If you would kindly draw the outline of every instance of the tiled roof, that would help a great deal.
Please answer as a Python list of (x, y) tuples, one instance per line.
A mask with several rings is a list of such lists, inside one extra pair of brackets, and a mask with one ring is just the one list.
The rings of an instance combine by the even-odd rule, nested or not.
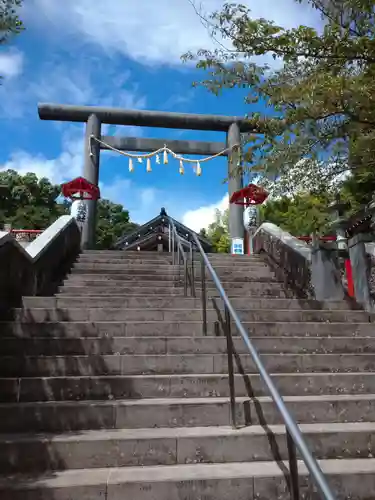
[[(115, 248), (120, 249), (133, 249), (139, 245), (141, 247), (152, 242), (156, 244), (169, 238), (169, 224), (168, 219), (172, 219), (178, 233), (186, 242), (187, 247), (189, 245), (187, 241), (192, 240), (192, 233), (196, 234), (200, 241), (205, 251), (211, 251), (211, 243), (206, 239), (201, 236), (178, 221), (167, 215), (164, 209), (162, 209), (160, 214), (156, 217), (143, 225), (133, 232), (123, 236), (118, 239), (115, 245)], [(160, 235), (163, 239), (158, 239)]]

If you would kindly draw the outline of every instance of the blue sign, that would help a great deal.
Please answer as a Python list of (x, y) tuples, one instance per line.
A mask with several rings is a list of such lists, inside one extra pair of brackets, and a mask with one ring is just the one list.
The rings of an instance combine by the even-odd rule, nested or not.
[(243, 255), (244, 253), (244, 240), (241, 238), (235, 238), (233, 239), (232, 240), (232, 252), (230, 252), (234, 255)]

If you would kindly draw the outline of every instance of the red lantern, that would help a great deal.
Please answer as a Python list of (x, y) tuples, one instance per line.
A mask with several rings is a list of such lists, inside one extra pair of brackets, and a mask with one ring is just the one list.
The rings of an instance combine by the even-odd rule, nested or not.
[(98, 200), (100, 197), (100, 192), (99, 187), (91, 183), (82, 177), (78, 177), (78, 178), (66, 183), (61, 186), (63, 196), (72, 200), (76, 199), (93, 200)]
[(248, 186), (243, 188), (240, 190), (233, 193), (230, 199), (230, 203), (240, 205), (247, 207), (253, 205), (258, 205), (263, 203), (267, 198), (269, 194), (265, 189), (254, 184), (249, 184)]

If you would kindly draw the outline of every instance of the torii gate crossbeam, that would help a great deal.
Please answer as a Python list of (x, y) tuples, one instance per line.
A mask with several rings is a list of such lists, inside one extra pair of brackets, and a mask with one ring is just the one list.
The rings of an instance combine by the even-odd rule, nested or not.
[[(103, 149), (97, 141), (91, 141), (92, 136), (101, 140), (101, 124), (108, 124), (198, 130), (205, 130), (226, 132), (226, 146), (231, 149), (228, 158), (228, 187), (229, 197), (236, 191), (242, 188), (242, 176), (238, 171), (240, 148), (234, 148), (241, 143), (241, 132), (255, 132), (255, 127), (251, 120), (246, 120), (240, 117), (233, 116), (179, 113), (99, 107), (39, 103), (38, 110), (40, 119), (45, 120), (79, 122), (86, 123), (83, 176), (89, 181), (97, 185), (99, 180), (100, 149)], [(82, 236), (82, 248), (93, 248), (95, 239), (96, 215), (96, 201), (90, 200), (88, 204), (88, 213)], [(231, 238), (244, 238), (243, 215), (243, 207), (239, 205), (229, 205), (229, 229)], [(218, 143), (200, 143), (196, 141), (183, 141), (186, 154), (199, 154), (198, 151), (217, 149)]]

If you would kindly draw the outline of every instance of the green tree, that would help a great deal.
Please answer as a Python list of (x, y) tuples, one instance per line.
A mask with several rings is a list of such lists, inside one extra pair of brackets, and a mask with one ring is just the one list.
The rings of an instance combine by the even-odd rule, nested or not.
[(204, 228), (203, 228), (199, 231), (199, 235), (204, 238), (208, 238), (207, 234), (207, 230)]
[(308, 236), (314, 232), (321, 234), (327, 233), (331, 219), (328, 207), (333, 199), (329, 194), (325, 193), (314, 194), (313, 193), (299, 193), (292, 197), (282, 197), (278, 199), (267, 201), (260, 209), (261, 220), (274, 223), (295, 236)]
[[(0, 172), (0, 228), (5, 224), (11, 224), (14, 229), (45, 229), (62, 215), (70, 213), (70, 202), (57, 203), (57, 199), (61, 192), (61, 186), (52, 184), (47, 178), (38, 179), (34, 173), (28, 173), (23, 176), (12, 170)], [(128, 211), (124, 209), (122, 205), (113, 203), (108, 200), (99, 200), (98, 205), (97, 228), (97, 247), (103, 249), (109, 249), (120, 236), (134, 230), (138, 225), (131, 222)]]
[(212, 243), (214, 252), (223, 253), (228, 253), (230, 250), (229, 227), (229, 209), (227, 209), (222, 212), (220, 210), (216, 210), (214, 222), (211, 223), (208, 228), (206, 234), (210, 242)]
[(131, 222), (130, 219), (129, 212), (123, 208), (122, 204), (116, 204), (104, 199), (98, 202), (97, 226), (96, 237), (96, 247), (99, 249), (111, 249), (118, 238), (135, 230), (139, 225)]
[[(19, 34), (24, 28), (21, 20), (18, 15), (19, 10), (22, 4), (22, 0), (0, 0), (0, 45), (7, 43), (12, 35)], [(0, 77), (1, 80), (1, 74)]]
[[(262, 173), (265, 177), (283, 179), (292, 168), (301, 181), (312, 175), (321, 188), (330, 188), (333, 180), (344, 172), (353, 172), (351, 192), (357, 183), (362, 183), (362, 199), (368, 199), (371, 193), (365, 189), (375, 183), (375, 13), (373, 0), (296, 0), (309, 5), (320, 12), (324, 28), (319, 32), (307, 25), (288, 29), (265, 19), (254, 19), (249, 9), (241, 5), (227, 4), (219, 11), (212, 14), (207, 21), (212, 37), (220, 36), (224, 41), (216, 51), (201, 50), (196, 54), (185, 54), (185, 59), (196, 59), (198, 68), (209, 71), (209, 77), (201, 83), (216, 94), (225, 88), (248, 88), (247, 104), (264, 103), (268, 111), (263, 114), (252, 114), (251, 118), (255, 133), (244, 138), (246, 167)], [(255, 64), (254, 56), (270, 55), (282, 63), (280, 69), (272, 70), (267, 64)], [(273, 184), (275, 189), (283, 183)]]
[(45, 178), (38, 179), (34, 173), (28, 173), (22, 176), (15, 171), (11, 170), (0, 172), (0, 225), (2, 226), (7, 223), (18, 229), (45, 229), (61, 215), (69, 212), (69, 204), (65, 203), (61, 204), (56, 203), (56, 199), (60, 193), (60, 186), (51, 184), (49, 180)]

